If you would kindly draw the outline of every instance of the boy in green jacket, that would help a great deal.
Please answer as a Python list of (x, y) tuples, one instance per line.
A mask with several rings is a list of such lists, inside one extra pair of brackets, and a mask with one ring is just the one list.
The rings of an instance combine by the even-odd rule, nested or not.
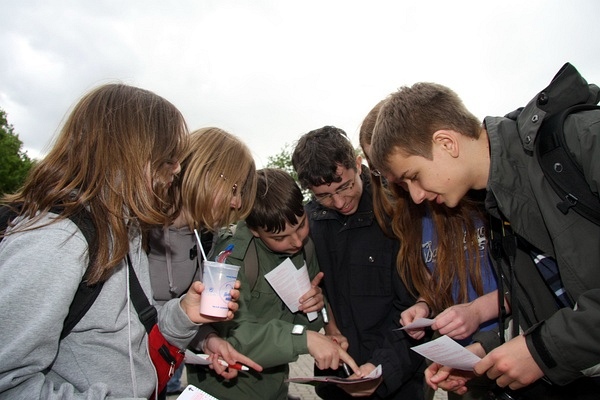
[[(305, 245), (308, 241), (309, 225), (304, 210), (301, 190), (291, 176), (283, 170), (273, 169), (263, 169), (258, 171), (257, 197), (252, 211), (246, 220), (238, 223), (234, 232), (222, 235), (214, 246), (214, 255), (233, 243), (233, 251), (227, 258), (227, 263), (241, 266), (238, 278), (241, 282), (239, 309), (232, 321), (213, 324), (219, 335), (231, 343), (236, 349), (254, 360), (264, 368), (262, 373), (251, 371), (241, 373), (231, 381), (225, 380), (205, 367), (190, 368), (188, 381), (221, 400), (234, 399), (287, 399), (288, 385), (285, 381), (289, 374), (289, 363), (295, 361), (300, 354), (311, 353), (320, 369), (337, 368), (343, 362), (356, 371), (360, 371), (353, 359), (335, 341), (317, 332), (324, 326), (321, 312), (314, 321), (309, 321), (307, 314), (319, 311), (324, 307), (323, 295), (318, 285), (323, 275), (319, 270), (316, 257), (305, 255)], [(306, 264), (312, 288), (300, 297), (299, 312), (292, 313), (266, 280), (265, 275), (284, 262), (288, 257), (298, 270)], [(248, 279), (254, 280), (245, 268), (257, 260), (258, 272), (254, 285)]]

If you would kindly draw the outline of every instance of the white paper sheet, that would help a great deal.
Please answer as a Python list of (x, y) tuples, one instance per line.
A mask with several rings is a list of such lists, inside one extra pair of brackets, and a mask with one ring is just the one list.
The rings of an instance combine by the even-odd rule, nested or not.
[(398, 330), (415, 329), (422, 328), (430, 326), (434, 323), (434, 319), (424, 318), (418, 318), (411, 323), (403, 327), (394, 330)]
[(211, 395), (192, 385), (188, 385), (183, 391), (177, 398), (177, 400), (219, 400)]
[(212, 363), (211, 362), (206, 354), (197, 354), (193, 352), (188, 349), (186, 349), (184, 359), (184, 363), (189, 364), (205, 365), (209, 365)]
[[(280, 265), (265, 275), (265, 278), (292, 313), (297, 312), (300, 304), (299, 298), (311, 289), (311, 284), (307, 269), (306, 264), (298, 270), (290, 259), (286, 258)], [(318, 316), (317, 312), (312, 312), (307, 314), (309, 321), (313, 321)]]
[(468, 371), (472, 371), (475, 364), (481, 360), (481, 358), (477, 356), (447, 336), (445, 335), (434, 340), (411, 348), (413, 350), (432, 361), (437, 363), (457, 369)]

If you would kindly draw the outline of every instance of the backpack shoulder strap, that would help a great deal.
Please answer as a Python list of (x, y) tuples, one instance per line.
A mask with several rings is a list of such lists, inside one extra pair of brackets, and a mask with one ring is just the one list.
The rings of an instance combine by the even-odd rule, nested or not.
[[(88, 285), (87, 281), (91, 272), (91, 268), (97, 256), (98, 246), (96, 229), (89, 212), (84, 207), (81, 210), (69, 217), (77, 226), (84, 236), (88, 244), (88, 253), (89, 263), (70, 306), (68, 314), (64, 322), (63, 329), (60, 336), (61, 340), (68, 336), (71, 331), (91, 307), (100, 293), (104, 282), (99, 282), (93, 285)], [(62, 210), (58, 208), (54, 208), (49, 211), (60, 213)]]
[(600, 199), (597, 194), (592, 192), (584, 177), (580, 167), (569, 151), (565, 140), (564, 123), (568, 115), (581, 111), (600, 110), (600, 106), (589, 104), (580, 104), (568, 108), (544, 120), (537, 135), (536, 146), (537, 157), (544, 174), (551, 186), (561, 199), (556, 206), (565, 215), (571, 208), (582, 216), (600, 226)]
[(311, 236), (309, 236), (303, 248), (304, 256), (307, 266), (309, 265), (314, 257), (315, 252), (315, 248), (314, 243), (310, 237)]
[[(85, 273), (79, 285), (69, 309), (68, 314), (64, 322), (60, 338), (61, 340), (65, 338), (91, 307), (101, 291), (102, 286), (101, 282), (94, 285), (87, 285), (87, 279), (97, 256), (98, 244), (96, 238), (96, 229), (89, 213), (85, 208), (83, 208), (68, 218), (75, 223), (86, 239), (88, 246), (88, 252), (89, 262)], [(9, 225), (11, 220), (18, 216), (18, 209), (9, 205), (2, 205), (0, 208), (0, 234), (4, 234)], [(50, 212), (58, 214), (62, 213), (63, 208), (58, 205), (50, 209)], [(0, 241), (2, 240), (2, 236), (0, 236)]]
[(129, 279), (130, 297), (135, 309), (138, 314), (138, 317), (144, 326), (148, 334), (149, 334), (153, 327), (157, 322), (157, 309), (152, 305), (150, 303), (140, 284), (134, 269), (129, 255), (127, 255), (127, 261), (129, 272)]
[(249, 244), (246, 252), (244, 256), (243, 262), (245, 273), (247, 279), (249, 284), (250, 290), (253, 290), (256, 284), (258, 277), (258, 256), (256, 247), (256, 243), (254, 237)]

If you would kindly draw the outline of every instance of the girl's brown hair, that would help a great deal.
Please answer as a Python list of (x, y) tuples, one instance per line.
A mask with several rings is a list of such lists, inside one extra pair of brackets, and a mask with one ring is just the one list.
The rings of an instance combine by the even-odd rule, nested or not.
[(170, 212), (178, 207), (175, 203), (178, 195), (168, 181), (172, 175), (174, 164), (178, 162), (185, 147), (187, 138), (187, 128), (183, 117), (174, 105), (152, 92), (123, 84), (107, 84), (90, 91), (76, 105), (66, 121), (49, 153), (34, 166), (21, 190), (4, 198), (3, 202), (18, 206), (21, 214), (31, 220), (19, 230), (27, 230), (55, 205), (64, 208), (59, 219), (67, 218), (85, 207), (89, 210), (96, 228), (98, 249), (88, 282), (91, 284), (108, 279), (114, 267), (122, 261), (129, 249), (129, 225), (136, 222), (143, 229), (148, 226), (168, 223)]
[[(455, 304), (452, 294), (454, 281), (458, 281), (458, 303), (468, 302), (468, 284), (469, 278), (478, 296), (483, 294), (478, 235), (473, 221), (481, 217), (476, 203), (465, 199), (454, 210), (432, 204), (415, 204), (403, 188), (393, 183), (383, 184), (381, 176), (372, 175), (374, 212), (379, 224), (388, 235), (390, 232), (400, 240), (400, 248), (397, 258), (398, 272), (406, 286), (413, 295), (422, 297), (436, 314)], [(422, 250), (422, 219), (426, 217), (428, 211), (431, 215), (438, 242), (434, 273), (430, 273), (424, 261)], [(370, 162), (369, 155), (365, 149), (370, 146), (375, 125), (381, 109), (388, 100), (384, 99), (374, 106), (364, 119), (360, 128), (359, 141), (368, 162)], [(391, 216), (391, 228), (388, 222)]]

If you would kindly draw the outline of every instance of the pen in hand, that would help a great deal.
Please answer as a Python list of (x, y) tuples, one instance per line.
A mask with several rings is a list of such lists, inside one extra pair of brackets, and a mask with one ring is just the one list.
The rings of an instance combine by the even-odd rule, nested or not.
[(232, 364), (228, 364), (226, 361), (219, 359), (219, 363), (220, 361), (221, 365), (226, 366), (229, 368), (230, 368), (243, 371), (249, 371), (249, 368), (246, 366), (242, 364), (238, 363)]
[[(231, 364), (227, 363), (224, 359), (218, 359), (219, 363), (223, 366), (234, 369), (244, 371), (249, 371), (248, 367), (240, 363)], [(204, 359), (208, 359), (210, 355), (204, 354), (196, 354), (200, 357)]]

